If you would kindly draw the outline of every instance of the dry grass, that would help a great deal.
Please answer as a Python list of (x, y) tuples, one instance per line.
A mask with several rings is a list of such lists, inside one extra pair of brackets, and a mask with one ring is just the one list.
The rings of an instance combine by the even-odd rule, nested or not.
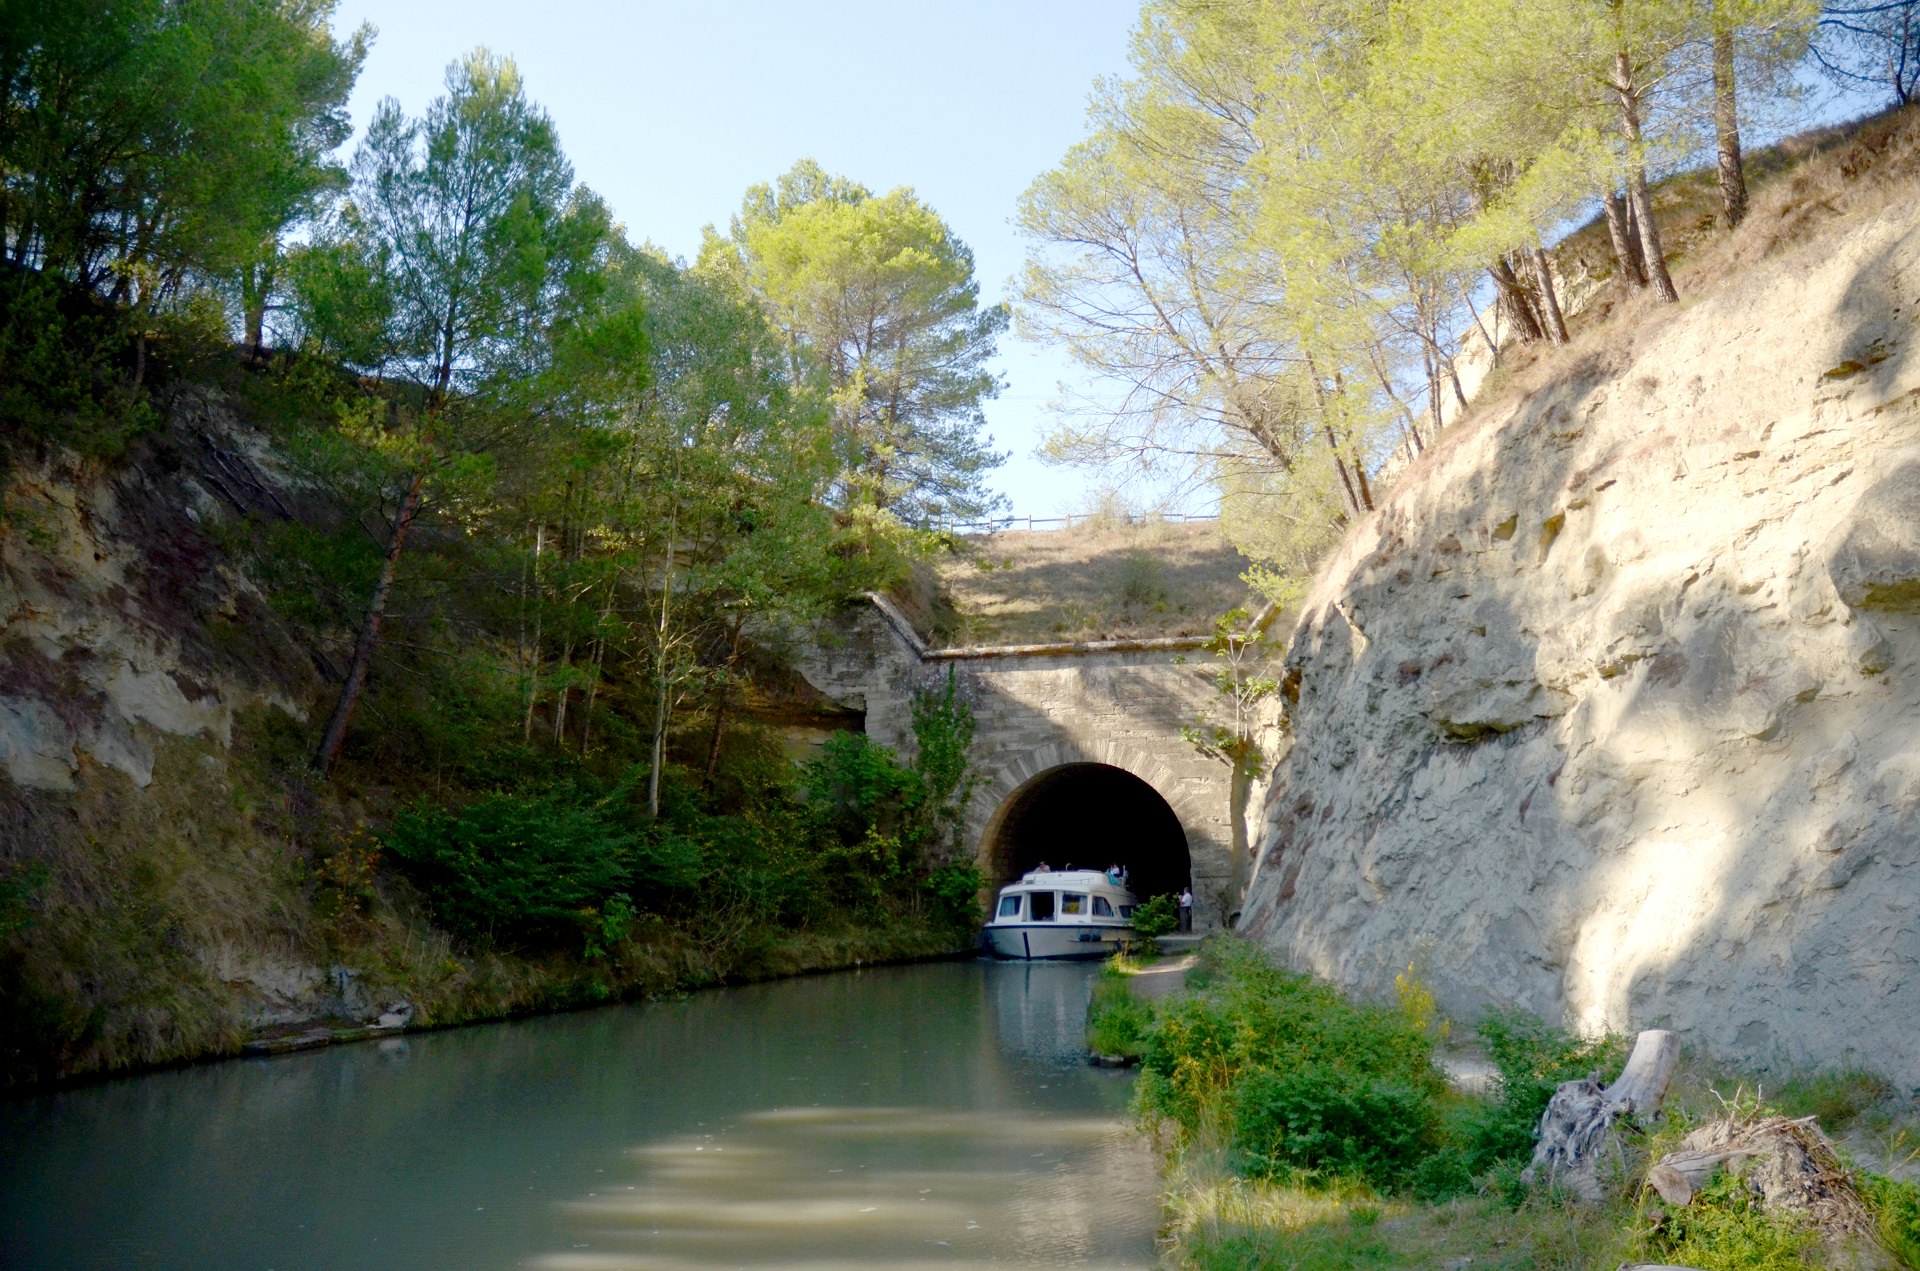
[(943, 614), (928, 624), (939, 643), (965, 645), (1201, 635), (1210, 633), (1215, 619), (1235, 606), (1254, 603), (1241, 575), (1248, 563), (1224, 538), (1217, 523), (1096, 524), (1059, 531), (1010, 531), (963, 540), (957, 551), (936, 564)]
[(1495, 1194), (1467, 1197), (1436, 1206), (1378, 1195), (1357, 1184), (1303, 1184), (1248, 1180), (1231, 1175), (1220, 1152), (1187, 1149), (1168, 1170), (1165, 1232), (1168, 1249), (1163, 1264), (1217, 1271), (1258, 1267), (1288, 1267), (1300, 1271), (1343, 1271), (1348, 1268), (1473, 1268), (1477, 1271), (1580, 1271), (1619, 1264), (1632, 1249), (1634, 1212), (1628, 1203), (1588, 1208), (1545, 1193), (1526, 1197), (1515, 1204)]

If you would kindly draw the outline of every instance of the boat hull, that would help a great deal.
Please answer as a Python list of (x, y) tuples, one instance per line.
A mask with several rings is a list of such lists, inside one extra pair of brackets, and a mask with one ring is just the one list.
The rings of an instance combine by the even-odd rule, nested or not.
[(1132, 934), (1131, 926), (1054, 922), (990, 924), (985, 928), (983, 941), (988, 953), (997, 958), (1016, 960), (1075, 960), (1104, 958), (1120, 950)]

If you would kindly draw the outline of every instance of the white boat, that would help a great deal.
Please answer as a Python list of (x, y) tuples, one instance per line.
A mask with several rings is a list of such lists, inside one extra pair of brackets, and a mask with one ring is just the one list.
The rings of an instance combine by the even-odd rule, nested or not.
[(984, 945), (994, 957), (1013, 959), (1079, 959), (1104, 957), (1118, 950), (1132, 935), (1131, 920), (1137, 901), (1125, 885), (1099, 870), (1041, 870), (1031, 871), (1000, 890), (994, 912), (984, 927)]

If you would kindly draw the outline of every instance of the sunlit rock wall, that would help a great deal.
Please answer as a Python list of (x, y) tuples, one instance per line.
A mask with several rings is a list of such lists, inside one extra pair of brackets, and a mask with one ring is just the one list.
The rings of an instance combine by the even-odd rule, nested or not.
[(1318, 579), (1288, 656), (1293, 744), (1270, 786), (1244, 930), (1293, 961), (1365, 992), (1389, 992), (1394, 974), (1417, 962), (1444, 1009), (1465, 1020), (1498, 1003), (1593, 1028), (1675, 1027), (1703, 1050), (1760, 1065), (1857, 1062), (1920, 1085), (1920, 683), (1920, 210), (1904, 209), (1755, 268), (1735, 285), (1654, 315), (1611, 345), (1569, 349), (1556, 383), (1470, 418), (1411, 470)]

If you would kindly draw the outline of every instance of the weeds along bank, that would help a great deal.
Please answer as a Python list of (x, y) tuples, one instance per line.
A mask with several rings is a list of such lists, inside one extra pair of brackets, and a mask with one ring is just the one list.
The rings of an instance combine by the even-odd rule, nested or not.
[[(590, 681), (591, 638), (564, 630), (565, 605), (535, 609), (518, 589), (524, 547), (443, 523), (418, 532), (358, 723), (333, 773), (322, 779), (308, 765), (378, 558), (292, 369), (238, 370), (223, 355), (158, 391), (139, 435), (107, 438), (91, 455), (10, 431), (0, 507), (0, 1084), (17, 1085), (233, 1052), (246, 1037), (309, 1022), (360, 1023), (404, 1001), (418, 1024), (443, 1024), (737, 980), (950, 952), (973, 940), (978, 877), (948, 854), (954, 764), (908, 764), (857, 734), (841, 734), (799, 768), (770, 718), (824, 729), (845, 724), (779, 698), (776, 663), (722, 700), (711, 679), (683, 685), (665, 730), (656, 815), (647, 811), (654, 698), (643, 675), (610, 657)], [(967, 753), (965, 710), (934, 695), (917, 715), (942, 755)], [(531, 648), (547, 651), (540, 679), (530, 669)]]
[(1102, 974), (1090, 1013), (1090, 1042), (1097, 1051), (1132, 1054), (1141, 1063), (1134, 1109), (1163, 1151), (1167, 1173), (1164, 1264), (1200, 1268), (1455, 1267), (1582, 1270), (1631, 1263), (1674, 1264), (1710, 1271), (1781, 1268), (1920, 1265), (1920, 1188), (1885, 1173), (1909, 1164), (1915, 1109), (1880, 1079), (1861, 1072), (1833, 1073), (1766, 1088), (1764, 1104), (1794, 1116), (1813, 1115), (1853, 1153), (1851, 1180), (1865, 1198), (1877, 1232), (1849, 1246), (1827, 1241), (1801, 1217), (1762, 1208), (1737, 1161), (1686, 1207), (1668, 1206), (1639, 1184), (1647, 1166), (1700, 1122), (1761, 1111), (1762, 1099), (1750, 1079), (1688, 1060), (1658, 1119), (1645, 1119), (1603, 1201), (1591, 1205), (1521, 1180), (1539, 1118), (1557, 1082), (1597, 1072), (1610, 1081), (1626, 1058), (1623, 1038), (1577, 1039), (1516, 1011), (1486, 1016), (1477, 1037), (1496, 1074), (1484, 1094), (1451, 1087), (1433, 1062), (1447, 1028), (1421, 984), (1405, 976), (1393, 1006), (1356, 1004), (1320, 981), (1278, 969), (1243, 941), (1209, 940), (1183, 994), (1145, 1001), (1130, 992), (1124, 964)]

